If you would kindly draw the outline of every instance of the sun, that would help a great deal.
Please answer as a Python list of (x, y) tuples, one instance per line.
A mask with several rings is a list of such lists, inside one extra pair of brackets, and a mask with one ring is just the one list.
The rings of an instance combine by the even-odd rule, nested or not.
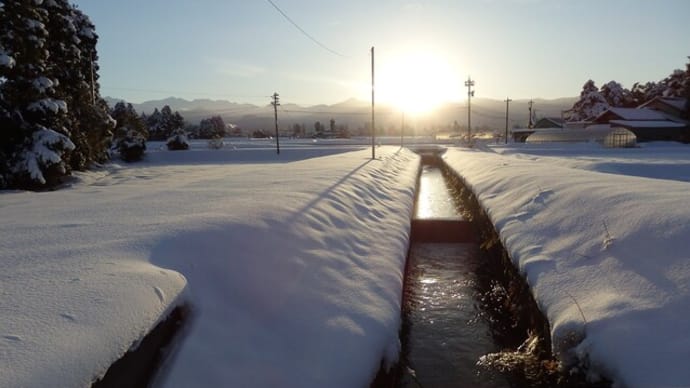
[(403, 112), (413, 114), (422, 114), (431, 112), (445, 102), (461, 100), (462, 83), (456, 71), (447, 61), (432, 53), (419, 51), (407, 53), (390, 58), (382, 63), (380, 69), (376, 69), (376, 84), (375, 89), (378, 100), (391, 104)]

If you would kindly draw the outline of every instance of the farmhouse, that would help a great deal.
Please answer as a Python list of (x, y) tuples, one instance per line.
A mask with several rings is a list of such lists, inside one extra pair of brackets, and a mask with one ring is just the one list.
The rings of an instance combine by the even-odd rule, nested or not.
[[(626, 128), (635, 134), (638, 141), (681, 141), (686, 142), (690, 141), (688, 122), (680, 117), (681, 111), (677, 108), (681, 105), (680, 99), (668, 99), (656, 98), (637, 108), (610, 108), (594, 119), (593, 124), (607, 124), (614, 128)], [(681, 100), (684, 107), (685, 100)], [(668, 101), (674, 101), (669, 105)]]

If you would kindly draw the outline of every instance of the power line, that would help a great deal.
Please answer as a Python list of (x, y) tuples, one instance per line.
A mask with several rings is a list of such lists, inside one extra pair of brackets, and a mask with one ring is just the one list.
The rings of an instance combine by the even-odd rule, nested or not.
[(335, 51), (325, 45), (308, 33), (303, 29), (295, 22), (283, 11), (271, 0), (266, 1), (271, 5), (289, 22), (296, 28), (305, 36), (312, 41), (325, 50), (335, 55), (346, 58), (348, 57)]

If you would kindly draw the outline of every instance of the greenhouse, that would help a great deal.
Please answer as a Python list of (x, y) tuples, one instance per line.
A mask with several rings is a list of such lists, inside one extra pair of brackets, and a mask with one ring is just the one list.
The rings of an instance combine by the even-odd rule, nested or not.
[(585, 129), (553, 129), (537, 130), (526, 139), (526, 142), (535, 144), (546, 143), (569, 143), (596, 142), (610, 148), (623, 148), (636, 146), (636, 135), (629, 130), (619, 127), (589, 127)]

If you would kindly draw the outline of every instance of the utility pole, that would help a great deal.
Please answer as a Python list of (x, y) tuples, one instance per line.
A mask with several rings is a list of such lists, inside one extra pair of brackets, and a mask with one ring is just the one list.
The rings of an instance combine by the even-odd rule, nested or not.
[(274, 92), (272, 96), (273, 101), (270, 103), (273, 105), (274, 109), (275, 134), (276, 136), (276, 148), (277, 154), (280, 154), (279, 135), (278, 124), (277, 107), (280, 105), (279, 100), (279, 94)]
[(475, 81), (473, 80), (468, 76), (468, 80), (466, 82), (465, 80), (465, 85), (468, 89), (468, 97), (467, 101), (468, 109), (467, 115), (468, 119), (468, 142), (471, 148), (472, 144), (471, 121), (471, 99), (474, 95), (474, 90), (473, 92), (472, 88), (475, 84)]
[(533, 121), (533, 112), (532, 114), (533, 106), (533, 100), (531, 99), (528, 103), (529, 117), (528, 128), (532, 129), (534, 124)]
[(375, 52), (373, 45), (371, 48), (371, 108), (371, 112), (372, 118), (371, 116), (372, 126), (371, 130), (372, 144), (372, 160), (375, 159), (375, 139), (376, 135), (375, 118), (375, 62), (374, 58)]
[(505, 144), (509, 143), (508, 142), (508, 136), (509, 116), (509, 103), (513, 100), (507, 97), (505, 101), (506, 103), (506, 117), (505, 136)]

